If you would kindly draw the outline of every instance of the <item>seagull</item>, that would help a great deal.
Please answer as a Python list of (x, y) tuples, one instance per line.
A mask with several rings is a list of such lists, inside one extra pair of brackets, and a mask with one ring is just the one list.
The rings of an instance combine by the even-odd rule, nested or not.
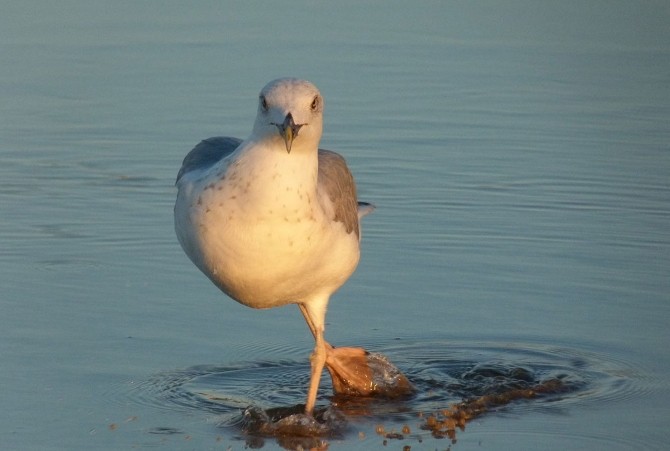
[(369, 394), (374, 391), (375, 381), (366, 361), (367, 352), (361, 348), (335, 348), (324, 340), (326, 310), (330, 297), (352, 275), (360, 259), (361, 218), (375, 209), (371, 204), (358, 201), (354, 179), (343, 157), (337, 153), (319, 148), (323, 125), (324, 100), (316, 86), (310, 82), (294, 78), (281, 78), (268, 83), (260, 92), (256, 119), (250, 136), (245, 140), (229, 137), (206, 138), (185, 156), (176, 181), (178, 192), (174, 210), (175, 229), (180, 244), (188, 257), (220, 290), (239, 303), (255, 309), (264, 309), (293, 304), (298, 306), (315, 340), (315, 346), (310, 358), (311, 372), (304, 413), (312, 415), (324, 366), (330, 371), (334, 392)]

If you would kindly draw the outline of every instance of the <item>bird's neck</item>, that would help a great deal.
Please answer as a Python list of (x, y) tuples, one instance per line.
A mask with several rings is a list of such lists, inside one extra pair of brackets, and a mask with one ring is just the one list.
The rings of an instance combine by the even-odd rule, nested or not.
[(289, 153), (281, 146), (252, 144), (240, 156), (232, 165), (230, 169), (241, 177), (240, 183), (244, 188), (251, 201), (265, 204), (270, 209), (293, 211), (307, 208), (308, 202), (316, 202), (317, 181), (318, 177), (318, 153), (316, 149), (310, 151), (299, 147), (294, 149)]

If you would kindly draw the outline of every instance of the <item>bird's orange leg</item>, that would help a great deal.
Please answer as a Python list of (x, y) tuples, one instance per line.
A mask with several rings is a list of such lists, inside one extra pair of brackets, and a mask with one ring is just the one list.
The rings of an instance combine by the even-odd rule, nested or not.
[(311, 366), (311, 372), (310, 381), (306, 403), (305, 414), (312, 415), (316, 400), (321, 376), (326, 360), (327, 352), (326, 348), (328, 346), (323, 337), (325, 317), (325, 304), (313, 303), (309, 305), (299, 304), (300, 309), (315, 339), (315, 348), (310, 358)]
[(306, 305), (298, 304), (316, 341), (315, 350), (311, 357), (312, 368), (306, 412), (311, 413), (315, 400), (322, 371), (325, 364), (329, 372), (333, 383), (334, 393), (363, 396), (370, 395), (374, 388), (372, 384), (372, 372), (368, 365), (367, 358), (367, 352), (362, 348), (336, 348), (326, 342), (323, 336), (323, 328), (319, 331)]
[[(408, 379), (387, 360), (373, 359), (372, 365), (367, 351), (363, 348), (345, 347), (335, 348), (324, 340), (325, 307), (321, 311), (319, 302), (308, 305), (298, 304), (316, 341), (315, 349), (311, 357), (311, 374), (305, 412), (311, 415), (313, 411), (319, 386), (321, 376), (324, 366), (328, 369), (332, 380), (333, 390), (335, 394), (351, 396), (366, 396), (379, 395), (389, 397), (403, 396), (412, 393), (414, 389)], [(390, 379), (383, 377), (389, 374), (394, 375)]]
[(310, 357), (311, 367), (311, 373), (310, 382), (306, 404), (305, 413), (309, 415), (312, 415), (315, 404), (319, 386), (322, 372), (326, 361), (326, 351), (325, 342), (323, 339), (323, 333), (318, 333), (317, 336), (314, 351)]

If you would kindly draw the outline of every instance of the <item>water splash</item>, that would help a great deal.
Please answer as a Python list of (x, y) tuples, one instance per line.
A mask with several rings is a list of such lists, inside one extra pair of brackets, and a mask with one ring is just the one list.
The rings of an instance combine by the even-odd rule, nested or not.
[[(344, 394), (331, 395), (333, 388), (325, 377), (320, 392), (314, 418), (305, 416), (302, 404), (309, 377), (309, 363), (302, 360), (266, 361), (222, 366), (204, 365), (158, 375), (136, 386), (131, 396), (137, 401), (162, 408), (209, 414), (220, 428), (245, 441), (247, 446), (259, 447), (270, 439), (287, 449), (323, 448), (331, 440), (349, 440), (367, 430), (374, 430), (381, 440), (412, 440), (421, 441), (437, 439), (455, 440), (457, 432), (462, 431), (469, 421), (512, 409), (523, 414), (530, 414), (534, 411), (563, 412), (579, 403), (606, 403), (638, 395), (643, 388), (637, 383), (636, 370), (624, 363), (574, 349), (542, 345), (485, 343), (453, 343), (416, 341), (374, 345), (395, 361), (415, 390), (403, 396), (352, 396)], [(371, 354), (370, 366), (379, 365), (374, 379), (382, 386), (393, 387), (397, 380), (393, 367), (382, 354)]]

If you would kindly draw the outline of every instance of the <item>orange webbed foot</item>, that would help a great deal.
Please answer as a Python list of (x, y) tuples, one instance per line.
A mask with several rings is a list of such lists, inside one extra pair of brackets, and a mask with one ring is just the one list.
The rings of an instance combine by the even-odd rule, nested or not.
[(383, 355), (376, 353), (370, 353), (362, 348), (344, 347), (336, 348), (326, 343), (326, 367), (330, 373), (335, 394), (350, 396), (379, 396), (392, 398), (409, 395), (415, 390), (407, 378)]

